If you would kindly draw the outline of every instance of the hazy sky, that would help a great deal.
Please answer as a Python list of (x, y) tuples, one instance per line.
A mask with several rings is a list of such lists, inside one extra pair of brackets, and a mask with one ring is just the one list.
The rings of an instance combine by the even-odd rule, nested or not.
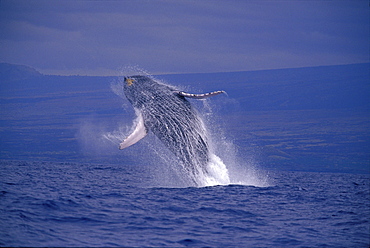
[(0, 62), (29, 65), (46, 74), (112, 75), (117, 73), (121, 67), (129, 65), (138, 66), (152, 73), (222, 72), (329, 65), (369, 62), (369, 25), (370, 9), (368, 0), (360, 1), (352, 0), (346, 1), (300, 0), (294, 1), (264, 0), (216, 1), (206, 0), (182, 1), (162, 0), (85, 1), (73, 0), (56, 1), (48, 0), (0, 0)]

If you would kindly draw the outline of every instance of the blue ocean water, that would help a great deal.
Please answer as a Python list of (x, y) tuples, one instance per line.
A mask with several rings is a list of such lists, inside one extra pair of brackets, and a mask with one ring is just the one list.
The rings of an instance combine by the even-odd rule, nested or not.
[(0, 246), (146, 246), (179, 247), (191, 246), (202, 247), (264, 247), (268, 246), (281, 247), (370, 247), (370, 179), (368, 174), (352, 174), (272, 171), (263, 173), (268, 180), (260, 185), (239, 185), (235, 184), (206, 187), (161, 187), (160, 177), (153, 178), (148, 169), (142, 166), (111, 164), (32, 162), (8, 161), (2, 160), (0, 166)]

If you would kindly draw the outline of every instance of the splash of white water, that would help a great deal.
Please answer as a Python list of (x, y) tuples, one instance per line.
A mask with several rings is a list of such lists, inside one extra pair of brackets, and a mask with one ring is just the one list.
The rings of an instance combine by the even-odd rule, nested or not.
[(211, 153), (210, 157), (210, 161), (208, 162), (207, 169), (208, 173), (206, 174), (200, 174), (200, 180), (203, 184), (202, 186), (226, 185), (230, 184), (230, 180), (228, 170), (226, 166), (223, 162), (217, 155)]

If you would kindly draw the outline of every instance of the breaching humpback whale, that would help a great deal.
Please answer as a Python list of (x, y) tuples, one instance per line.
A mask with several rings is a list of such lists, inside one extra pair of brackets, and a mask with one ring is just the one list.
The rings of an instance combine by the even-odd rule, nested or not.
[(146, 136), (149, 130), (150, 130), (162, 141), (169, 150), (173, 152), (180, 161), (194, 183), (198, 185), (197, 177), (200, 173), (207, 174), (207, 164), (209, 161), (210, 152), (205, 128), (202, 121), (186, 98), (202, 99), (224, 93), (224, 91), (218, 91), (202, 94), (192, 94), (177, 90), (175, 87), (164, 84), (146, 76), (138, 76), (124, 77), (124, 92), (127, 98), (134, 108), (138, 117), (137, 116), (136, 126), (131, 134), (120, 144), (119, 149), (124, 149), (134, 144)]

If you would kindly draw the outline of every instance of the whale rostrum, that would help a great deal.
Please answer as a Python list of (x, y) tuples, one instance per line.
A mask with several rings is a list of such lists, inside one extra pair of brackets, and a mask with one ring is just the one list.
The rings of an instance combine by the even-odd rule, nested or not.
[(137, 116), (133, 130), (129, 136), (119, 145), (119, 149), (124, 149), (136, 143), (147, 135), (148, 131), (154, 133), (164, 144), (169, 150), (173, 152), (180, 161), (184, 169), (188, 172), (191, 179), (197, 184), (197, 174), (202, 173), (207, 173), (207, 164), (209, 160), (210, 151), (207, 134), (204, 124), (197, 112), (186, 98), (203, 99), (225, 93), (224, 91), (218, 91), (202, 94), (193, 94), (184, 92), (179, 90), (174, 87), (155, 80), (147, 76), (138, 75), (124, 78), (124, 92), (126, 97), (134, 108)]

